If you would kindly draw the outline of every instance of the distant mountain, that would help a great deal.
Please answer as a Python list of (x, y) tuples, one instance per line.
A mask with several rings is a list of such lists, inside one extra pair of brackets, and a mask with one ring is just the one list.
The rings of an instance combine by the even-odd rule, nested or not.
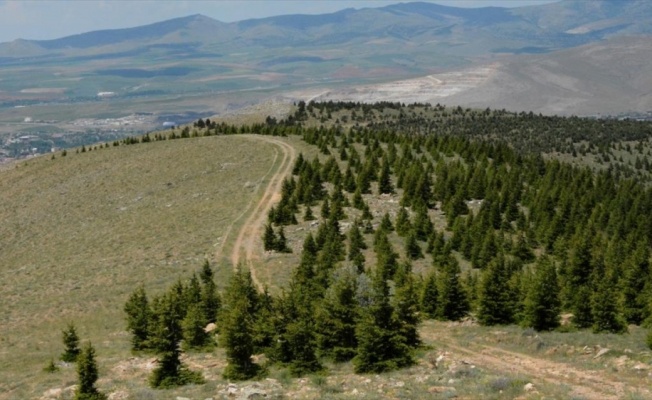
[[(54, 93), (63, 93), (66, 99), (92, 98), (99, 91), (115, 92), (117, 96), (154, 96), (204, 92), (236, 92), (244, 90), (284, 90), (308, 86), (367, 84), (428, 75), (439, 71), (455, 69), (520, 54), (544, 54), (631, 35), (652, 35), (652, 3), (648, 0), (565, 0), (552, 4), (508, 9), (491, 7), (473, 9), (450, 7), (421, 2), (396, 4), (378, 8), (350, 9), (324, 15), (288, 15), (229, 23), (223, 23), (202, 15), (183, 17), (135, 28), (96, 31), (57, 39), (36, 41), (22, 40), (0, 44), (0, 67), (13, 78), (0, 80), (0, 91), (8, 98), (18, 101), (52, 100)], [(39, 88), (57, 88), (56, 91), (39, 91)]]

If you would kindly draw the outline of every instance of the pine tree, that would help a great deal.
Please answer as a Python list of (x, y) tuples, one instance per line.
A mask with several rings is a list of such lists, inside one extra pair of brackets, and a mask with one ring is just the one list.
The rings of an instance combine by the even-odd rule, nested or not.
[(64, 351), (61, 356), (60, 359), (65, 362), (75, 362), (80, 354), (79, 342), (79, 338), (77, 334), (76, 329), (73, 323), (69, 323), (66, 329), (62, 331), (62, 336), (64, 347)]
[(386, 280), (392, 279), (398, 265), (398, 254), (395, 253), (385, 231), (380, 228), (376, 233), (376, 240), (374, 246), (375, 254), (376, 252), (377, 264), (376, 269), (383, 277)]
[(385, 213), (381, 221), (380, 226), (381, 229), (388, 233), (394, 230), (394, 226), (392, 224), (390, 217), (388, 213)]
[(148, 348), (148, 343), (150, 328), (149, 326), (151, 314), (151, 310), (149, 306), (149, 302), (143, 285), (140, 285), (130, 297), (125, 305), (124, 310), (127, 315), (127, 329), (132, 335), (131, 342), (132, 346), (132, 350), (137, 351)]
[(406, 262), (399, 267), (395, 276), (395, 283), (396, 287), (393, 299), (393, 305), (397, 320), (400, 326), (399, 330), (400, 334), (404, 339), (406, 344), (411, 347), (416, 347), (420, 345), (421, 341), (418, 332), (418, 326), (421, 320), (419, 313), (419, 301), (414, 276), (410, 263)]
[(317, 312), (316, 321), (317, 345), (321, 354), (338, 362), (348, 361), (355, 356), (357, 344), (355, 333), (355, 329), (358, 312), (358, 305), (356, 297), (358, 271), (348, 268), (341, 268), (336, 272), (333, 284), (329, 287)]
[(275, 246), (275, 250), (282, 253), (290, 253), (293, 251), (288, 247), (283, 226), (281, 226), (279, 232), (277, 240)]
[(384, 160), (382, 164), (381, 171), (379, 178), (378, 185), (379, 194), (390, 194), (394, 193), (394, 188), (391, 182), (390, 175), (391, 173), (389, 164), (387, 160)]
[(438, 308), (437, 312), (438, 318), (445, 320), (457, 321), (467, 316), (470, 308), (468, 301), (467, 295), (462, 286), (460, 280), (460, 266), (456, 259), (451, 255), (441, 267), (441, 271), (439, 275), (438, 294), (439, 294), (437, 302)]
[(400, 324), (396, 319), (394, 311), (389, 300), (389, 287), (381, 273), (374, 273), (371, 303), (362, 308), (360, 319), (356, 327), (356, 336), (358, 343), (357, 353), (353, 360), (354, 369), (356, 373), (380, 373), (411, 365), (413, 360), (409, 346), (405, 342), (405, 338), (400, 335)]
[(207, 259), (203, 265), (200, 274), (200, 278), (202, 282), (201, 297), (201, 305), (206, 323), (212, 323), (216, 322), (217, 316), (220, 308), (221, 302), (214, 279), (213, 272)]
[(525, 305), (523, 325), (539, 331), (551, 330), (557, 328), (560, 324), (560, 313), (561, 309), (560, 290), (555, 266), (552, 260), (546, 257), (542, 257), (537, 263), (534, 278), (529, 287), (525, 301)]
[(416, 231), (415, 233), (413, 229), (408, 235), (405, 242), (405, 253), (407, 258), (411, 260), (416, 260), (424, 257), (422, 250), (417, 240)]
[(625, 262), (622, 283), (623, 313), (628, 323), (639, 325), (644, 321), (647, 315), (647, 294), (645, 290), (646, 282), (648, 282), (650, 273), (649, 258), (649, 250), (646, 241), (640, 241), (637, 245), (635, 252)]
[(184, 344), (186, 348), (201, 349), (210, 345), (210, 336), (204, 329), (208, 323), (202, 308), (202, 304), (199, 302), (190, 305), (187, 313), (181, 323), (183, 335)]
[(271, 224), (267, 224), (265, 227), (263, 238), (264, 250), (267, 251), (272, 251), (276, 249), (276, 247), (278, 240), (274, 231)]
[(590, 287), (587, 285), (582, 285), (577, 290), (577, 292), (574, 296), (574, 300), (572, 309), (573, 315), (573, 324), (579, 328), (587, 328), (593, 326), (592, 302), (591, 304), (592, 293)]
[(409, 215), (405, 207), (401, 207), (398, 212), (396, 220), (396, 231), (399, 236), (405, 236), (411, 231), (412, 227), (410, 222)]
[(355, 220), (349, 232), (349, 246), (348, 259), (353, 262), (356, 267), (360, 273), (364, 271), (365, 258), (361, 250), (367, 248), (366, 244), (362, 235), (358, 227), (359, 221)]
[(593, 324), (592, 328), (594, 333), (626, 333), (628, 329), (626, 322), (619, 309), (617, 298), (614, 288), (614, 279), (609, 274), (605, 274), (598, 285), (597, 289), (594, 293), (591, 299), (591, 307), (593, 319)]
[(304, 218), (303, 216), (304, 221), (312, 221), (316, 219), (313, 213), (312, 208), (310, 205), (306, 205), (305, 209)]
[(322, 204), (321, 211), (321, 216), (324, 220), (328, 220), (330, 216), (331, 212), (330, 205), (328, 198), (325, 198)]
[(361, 210), (363, 210), (366, 204), (365, 203), (360, 190), (356, 189), (353, 196), (352, 200), (352, 204), (354, 208)]
[(225, 303), (220, 317), (221, 327), (221, 333), (220, 340), (222, 344), (226, 349), (226, 355), (228, 364), (223, 373), (223, 378), (231, 380), (246, 380), (252, 378), (258, 374), (260, 367), (254, 363), (252, 358), (254, 351), (253, 331), (254, 317), (251, 313), (251, 308), (246, 295), (238, 293), (242, 287), (232, 281), (227, 289), (229, 301)]
[(80, 352), (77, 362), (77, 371), (79, 384), (75, 392), (74, 400), (103, 400), (107, 398), (103, 393), (99, 392), (95, 386), (95, 384), (99, 377), (97, 364), (95, 358), (95, 351), (91, 343), (87, 343)]
[(303, 376), (309, 373), (317, 372), (323, 368), (317, 357), (316, 352), (317, 348), (314, 327), (314, 321), (311, 315), (304, 312), (299, 312), (299, 317), (288, 325), (287, 324), (285, 337), (291, 350), (292, 358), (288, 364), (289, 370), (293, 376)]
[(421, 305), (421, 309), (427, 317), (433, 319), (437, 317), (438, 303), (438, 290), (437, 275), (432, 271), (426, 278), (425, 282), (424, 282), (420, 300)]
[(158, 366), (153, 371), (149, 380), (151, 386), (155, 388), (168, 388), (193, 383), (203, 383), (203, 379), (200, 373), (188, 370), (181, 362), (179, 344), (183, 336), (180, 322), (183, 317), (182, 311), (178, 304), (180, 296), (174, 287), (155, 303), (156, 307), (153, 307), (153, 324), (150, 341), (152, 347), (158, 356)]
[(417, 239), (425, 242), (430, 237), (434, 230), (434, 226), (428, 214), (428, 208), (424, 205), (420, 205), (422, 206), (417, 207), (415, 216), (412, 225), (415, 231)]
[(511, 298), (508, 283), (510, 277), (503, 258), (500, 256), (490, 262), (484, 273), (480, 288), (478, 315), (479, 324), (490, 326), (500, 324), (509, 324), (513, 322), (514, 318), (514, 305)]

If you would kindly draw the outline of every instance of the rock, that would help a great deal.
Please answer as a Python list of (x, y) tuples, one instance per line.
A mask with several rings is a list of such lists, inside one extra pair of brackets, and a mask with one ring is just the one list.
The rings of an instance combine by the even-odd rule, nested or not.
[(61, 388), (54, 388), (48, 390), (44, 392), (43, 396), (41, 398), (42, 400), (51, 399), (55, 399), (60, 397), (63, 391)]
[(451, 379), (448, 380), (448, 384), (452, 385), (453, 384), (455, 383), (455, 380), (451, 378)]
[(610, 351), (610, 349), (606, 348), (602, 348), (604, 349), (599, 350), (597, 354), (594, 357), (594, 359), (600, 358), (601, 357)]
[(535, 388), (533, 384), (531, 383), (526, 383), (528, 384), (524, 385), (524, 391), (527, 392), (531, 392), (535, 390)]
[(208, 333), (215, 331), (217, 327), (215, 323), (209, 323), (204, 329), (205, 332)]
[(456, 392), (456, 390), (454, 387), (444, 386), (432, 386), (426, 390), (430, 393), (439, 393), (452, 392)]
[(129, 398), (129, 393), (125, 391), (116, 391), (114, 392), (109, 394), (107, 398), (109, 400), (125, 400)]
[(633, 368), (634, 370), (639, 371), (647, 370), (650, 368), (649, 365), (648, 365), (641, 363), (637, 363)]
[(436, 358), (435, 367), (437, 367), (438, 368), (444, 360), (445, 359), (444, 355), (440, 355)]
[(626, 355), (622, 355), (624, 356), (619, 357), (615, 360), (615, 364), (618, 366), (622, 366), (624, 365), (630, 360), (628, 356)]
[(177, 400), (190, 400), (189, 398), (177, 396), (176, 399)]
[(405, 386), (405, 383), (402, 381), (398, 381), (393, 384), (394, 387), (400, 388)]

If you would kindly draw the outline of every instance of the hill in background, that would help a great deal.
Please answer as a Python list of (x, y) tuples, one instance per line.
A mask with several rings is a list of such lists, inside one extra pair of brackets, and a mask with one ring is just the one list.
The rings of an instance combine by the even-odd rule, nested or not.
[[(0, 84), (5, 104), (45, 100), (90, 101), (101, 91), (125, 98), (160, 98), (167, 95), (210, 93), (214, 96), (227, 91), (231, 94), (246, 90), (267, 90), (276, 93), (309, 87), (326, 87), (330, 89), (353, 84), (384, 82), (427, 75), (445, 70), (454, 70), (489, 61), (504, 60), (506, 56), (522, 54), (545, 54), (618, 37), (652, 34), (652, 5), (646, 1), (584, 1), (567, 0), (552, 4), (510, 9), (494, 7), (471, 9), (440, 6), (432, 3), (402, 3), (379, 8), (347, 9), (332, 14), (314, 15), (289, 15), (227, 23), (223, 23), (202, 15), (194, 15), (134, 28), (98, 31), (51, 40), (32, 41), (22, 40), (0, 44), (0, 64), (6, 77)], [(611, 60), (602, 58), (600, 67), (624, 80), (636, 71), (622, 70)], [(590, 74), (580, 79), (587, 87), (600, 78)], [(509, 67), (503, 71), (509, 79), (519, 79), (518, 72)], [(562, 66), (579, 75), (578, 66), (569, 61)], [(480, 98), (491, 97), (493, 92), (488, 92)], [(557, 100), (553, 92), (549, 100)], [(546, 80), (545, 70), (540, 78)], [(556, 54), (553, 58), (563, 62)]]

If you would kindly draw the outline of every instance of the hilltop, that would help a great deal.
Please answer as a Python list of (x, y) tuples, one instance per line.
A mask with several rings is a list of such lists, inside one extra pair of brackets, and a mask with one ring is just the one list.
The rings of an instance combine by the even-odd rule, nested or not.
[[(649, 279), (649, 254), (641, 247), (649, 233), (650, 190), (641, 183), (649, 178), (649, 159), (638, 169), (631, 160), (649, 157), (649, 124), (632, 121), (598, 121), (413, 104), (300, 103), (288, 114), (229, 125), (219, 120), (197, 122), (191, 126), (29, 160), (0, 173), (4, 230), (0, 230), (5, 257), (2, 296), (10, 305), (0, 316), (8, 328), (2, 336), (2, 399), (39, 397), (46, 399), (69, 398), (75, 380), (73, 367), (57, 362), (61, 371), (49, 374), (40, 370), (61, 352), (60, 329), (75, 321), (83, 340), (90, 339), (96, 347), (100, 366), (99, 389), (117, 398), (221, 398), (257, 395), (299, 398), (395, 397), (538, 398), (542, 396), (600, 399), (648, 397), (650, 353), (645, 344), (646, 290), (634, 290)], [(419, 295), (419, 334), (425, 346), (414, 348), (412, 367), (382, 374), (358, 374), (355, 362), (335, 363), (321, 356), (325, 372), (296, 377), (265, 348), (253, 360), (269, 368), (266, 379), (233, 383), (221, 377), (227, 363), (223, 348), (187, 351), (181, 359), (191, 370), (200, 371), (208, 383), (161, 391), (146, 387), (157, 356), (146, 352), (132, 353), (122, 305), (141, 283), (152, 299), (173, 290), (188, 291), (189, 279), (208, 260), (224, 302), (236, 264), (246, 265), (255, 291), (272, 296), (272, 315), (294, 322), (292, 315), (277, 314), (285, 295), (306, 284), (297, 279), (308, 232), (322, 243), (314, 262), (315, 272), (331, 271), (335, 282), (357, 264), (363, 304), (366, 279), (386, 270), (393, 300), (411, 278)], [(549, 260), (558, 265), (564, 305), (558, 328), (539, 332), (516, 325), (537, 271)], [(458, 265), (461, 289), (472, 314), (440, 314), (442, 293), (433, 304), (422, 299), (432, 277), (443, 291), (447, 265)], [(498, 309), (512, 311), (496, 324), (485, 321), (487, 286), (483, 283), (504, 260), (511, 278), (499, 282), (509, 295)], [(602, 293), (622, 299), (612, 327), (578, 321), (569, 312), (598, 320)], [(263, 234), (265, 223), (276, 233), (285, 228), (287, 253), (264, 249)], [(351, 259), (351, 230), (358, 227), (367, 246)], [(590, 310), (579, 308), (574, 288), (589, 290)], [(619, 291), (602, 292), (608, 275)], [(378, 244), (383, 240), (394, 256), (383, 255)], [(314, 301), (315, 319), (322, 318), (320, 301)], [(336, 225), (344, 236), (327, 234)], [(391, 159), (390, 174), (382, 177)]]

